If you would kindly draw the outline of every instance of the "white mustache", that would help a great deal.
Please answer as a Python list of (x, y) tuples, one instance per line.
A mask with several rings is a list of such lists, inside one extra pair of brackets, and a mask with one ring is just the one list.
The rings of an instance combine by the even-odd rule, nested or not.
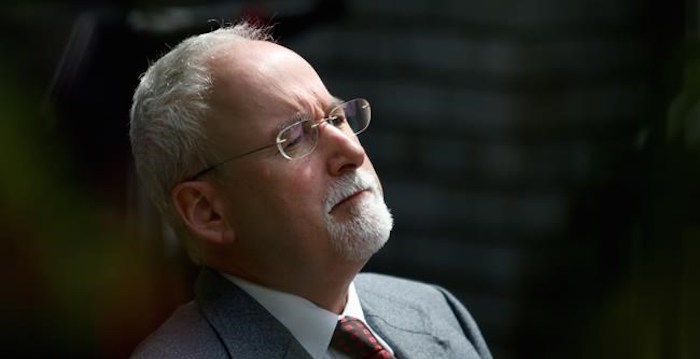
[(376, 193), (376, 180), (372, 175), (366, 172), (348, 172), (331, 185), (325, 204), (326, 213), (330, 213), (334, 207), (345, 199), (361, 191), (366, 190)]

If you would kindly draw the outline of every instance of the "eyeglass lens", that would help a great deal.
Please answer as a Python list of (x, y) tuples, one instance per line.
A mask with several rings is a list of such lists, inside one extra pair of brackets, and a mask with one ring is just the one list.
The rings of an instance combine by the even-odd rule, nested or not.
[[(313, 151), (317, 143), (319, 132), (318, 124), (311, 120), (306, 120), (294, 124), (280, 131), (277, 138), (278, 147), (281, 153), (286, 157), (290, 159), (303, 157)], [(353, 134), (359, 134), (367, 128), (371, 117), (371, 111), (369, 103), (363, 99), (356, 99), (347, 102), (333, 109), (328, 116), (327, 122), (332, 125)]]

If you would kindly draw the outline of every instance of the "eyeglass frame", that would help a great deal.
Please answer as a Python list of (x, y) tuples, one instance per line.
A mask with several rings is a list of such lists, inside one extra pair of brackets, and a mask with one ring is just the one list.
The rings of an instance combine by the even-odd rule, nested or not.
[[(300, 159), (305, 157), (312, 153), (318, 144), (318, 135), (313, 146), (305, 155), (297, 157), (289, 157), (281, 147), (281, 145), (287, 140), (280, 140), (280, 135), (291, 128), (306, 122), (316, 121), (316, 123), (312, 125), (312, 128), (316, 128), (337, 118), (337, 116), (328, 116), (317, 121), (311, 118), (303, 119), (292, 123), (282, 128), (277, 134), (275, 142), (226, 159), (215, 164), (207, 167), (201, 170), (194, 175), (189, 177), (189, 180), (197, 180), (209, 172), (223, 165), (232, 161), (272, 147), (277, 146), (278, 151), (282, 156), (288, 160)], [(347, 105), (352, 102), (359, 101), (364, 101), (370, 108), (370, 113), (366, 125), (362, 129), (357, 132), (353, 131), (353, 135), (358, 135), (362, 133), (368, 128), (371, 121), (371, 106), (367, 100), (363, 98), (356, 98), (342, 102), (332, 108), (328, 113), (332, 113), (338, 109)]]

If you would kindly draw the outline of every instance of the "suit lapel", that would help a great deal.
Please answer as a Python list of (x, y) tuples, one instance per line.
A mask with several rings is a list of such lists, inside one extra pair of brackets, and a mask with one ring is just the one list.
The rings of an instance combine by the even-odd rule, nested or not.
[(389, 302), (385, 299), (380, 298), (367, 291), (362, 291), (358, 288), (361, 303), (367, 322), (393, 349), (397, 358), (425, 357), (436, 358), (444, 357), (449, 349), (446, 341), (434, 336), (430, 324), (430, 319), (426, 313), (417, 308), (406, 306), (400, 306), (399, 303)]
[(231, 357), (236, 358), (311, 358), (290, 332), (263, 307), (245, 292), (209, 268), (203, 267), (195, 287), (195, 292), (203, 314), (220, 337)]

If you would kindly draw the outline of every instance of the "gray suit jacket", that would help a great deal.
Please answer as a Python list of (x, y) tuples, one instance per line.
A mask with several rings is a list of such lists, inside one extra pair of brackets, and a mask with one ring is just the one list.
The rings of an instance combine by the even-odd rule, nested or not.
[[(132, 358), (311, 358), (287, 329), (249, 295), (211, 269), (203, 268), (195, 286), (195, 300), (181, 307), (154, 333), (145, 340), (135, 351)], [(367, 322), (395, 351), (397, 358), (492, 358), (476, 324), (463, 306), (448, 292), (438, 287), (377, 274), (359, 274), (354, 281)]]

